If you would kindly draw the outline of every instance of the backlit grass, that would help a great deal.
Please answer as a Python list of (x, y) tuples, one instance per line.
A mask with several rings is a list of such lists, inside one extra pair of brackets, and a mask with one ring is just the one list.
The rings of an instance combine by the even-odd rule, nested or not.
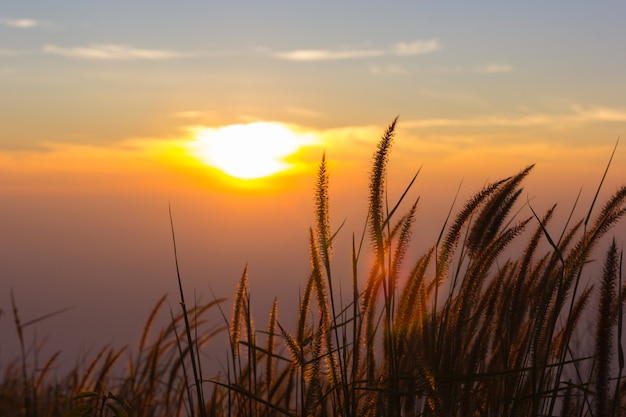
[[(453, 206), (437, 240), (412, 265), (406, 261), (420, 198), (412, 195), (412, 180), (398, 201), (389, 201), (387, 194), (387, 170), (395, 132), (395, 119), (382, 135), (374, 154), (370, 176), (368, 215), (363, 229), (352, 236), (352, 286), (349, 296), (339, 294), (332, 250), (337, 233), (351, 233), (331, 223), (331, 184), (325, 158), (320, 162), (315, 192), (315, 221), (309, 232), (311, 271), (304, 279), (295, 328), (287, 328), (281, 323), (280, 300), (274, 300), (268, 319), (252, 318), (248, 271), (244, 267), (230, 307), (222, 299), (189, 307), (183, 297), (183, 281), (179, 275), (181, 311), (173, 312), (169, 326), (154, 330), (154, 319), (165, 304), (165, 297), (156, 303), (135, 351), (105, 347), (63, 377), (49, 373), (58, 356), (39, 361), (36, 347), (27, 347), (17, 305), (12, 309), (23, 356), (1, 368), (0, 416), (130, 415), (137, 416), (467, 416), (616, 416), (626, 413), (623, 381), (622, 308), (626, 292), (622, 279), (622, 251), (608, 234), (626, 212), (626, 187), (619, 188), (604, 204), (594, 201), (583, 219), (570, 218), (560, 234), (548, 233), (557, 207), (538, 214), (529, 202), (520, 201), (524, 179), (532, 173), (532, 164), (511, 176), (484, 186), (459, 208)], [(204, 375), (202, 351), (222, 336), (228, 339), (229, 352), (223, 360), (225, 371), (219, 375)], [(589, 315), (594, 318), (594, 343), (581, 344), (579, 324)], [(358, 275), (364, 258), (369, 260), (367, 277)], [(602, 269), (589, 269), (591, 259), (601, 260)]]

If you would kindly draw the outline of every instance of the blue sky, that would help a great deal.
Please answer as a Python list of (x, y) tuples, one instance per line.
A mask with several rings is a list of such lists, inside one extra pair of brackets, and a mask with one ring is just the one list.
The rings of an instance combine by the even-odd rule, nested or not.
[[(189, 120), (176, 115), (195, 115), (195, 121), (211, 125), (267, 119), (319, 128), (385, 123), (398, 113), (405, 120), (464, 119), (494, 116), (516, 119), (530, 116), (593, 118), (602, 109), (616, 122), (626, 122), (626, 56), (623, 52), (626, 30), (621, 19), (626, 13), (623, 2), (492, 3), (354, 2), (347, 3), (255, 2), (238, 3), (196, 2), (182, 5), (169, 2), (59, 2), (9, 2), (0, 7), (0, 85), (4, 92), (0, 98), (0, 121), (4, 127), (0, 147), (6, 149), (33, 147), (45, 141), (81, 143), (115, 143), (131, 137), (175, 136)], [(603, 129), (615, 139), (618, 129)]]

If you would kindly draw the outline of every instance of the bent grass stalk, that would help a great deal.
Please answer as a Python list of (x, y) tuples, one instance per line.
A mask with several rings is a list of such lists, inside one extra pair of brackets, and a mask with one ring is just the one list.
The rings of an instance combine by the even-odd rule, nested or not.
[[(173, 247), (177, 279), (179, 288), (180, 303), (184, 320), (184, 328), (187, 339), (187, 348), (192, 367), (192, 369), (198, 404), (199, 415), (202, 417), (206, 417), (206, 412), (204, 396), (202, 385), (203, 381), (202, 381), (195, 351), (194, 340), (191, 333), (192, 330), (190, 324), (185, 301), (179, 266), (174, 227), (171, 208), (171, 205), (169, 208), (169, 214)], [(189, 406), (192, 413), (194, 409), (192, 397), (189, 394)], [(179, 345), (179, 349), (182, 356), (182, 350)]]

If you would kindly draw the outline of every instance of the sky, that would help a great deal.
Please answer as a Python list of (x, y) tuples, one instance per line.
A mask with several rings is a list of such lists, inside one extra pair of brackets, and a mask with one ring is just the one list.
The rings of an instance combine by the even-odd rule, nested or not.
[[(399, 115), (389, 174), (390, 197), (397, 197), (419, 169), (413, 197), (420, 196), (414, 257), (435, 241), (459, 185), (461, 202), (485, 184), (537, 164), (526, 184), (524, 199), (541, 211), (558, 202), (564, 217), (581, 190), (581, 207), (589, 206), (617, 139), (622, 138), (600, 196), (605, 198), (626, 180), (626, 53), (626, 4), (620, 1), (484, 2), (206, 2), (134, 1), (85, 2), (61, 0), (53, 2), (4, 1), (0, 6), (0, 296), (2, 334), (13, 334), (10, 291), (14, 293), (23, 322), (69, 306), (71, 310), (31, 327), (29, 337), (48, 337), (47, 346), (68, 351), (135, 342), (152, 305), (166, 292), (173, 307), (177, 307), (175, 273), (168, 209), (172, 209), (182, 276), (187, 289), (200, 297), (231, 296), (243, 268), (247, 265), (256, 309), (266, 315), (276, 295), (287, 320), (308, 273), (307, 233), (312, 221), (316, 169), (324, 153), (329, 164), (332, 221), (336, 228), (345, 221), (334, 252), (338, 270), (346, 271), (352, 232), (360, 234), (365, 220), (368, 172), (375, 145), (388, 124)], [(258, 179), (232, 178), (215, 162), (215, 143), (235, 143), (235, 159), (224, 162), (233, 170), (257, 164), (262, 147), (284, 134), (293, 147), (278, 163), (287, 170)], [(16, 339), (1, 337), (0, 365), (14, 357)]]

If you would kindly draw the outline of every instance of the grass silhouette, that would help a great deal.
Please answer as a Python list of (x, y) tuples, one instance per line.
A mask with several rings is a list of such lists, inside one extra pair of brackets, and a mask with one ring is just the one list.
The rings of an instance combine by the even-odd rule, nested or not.
[[(419, 197), (407, 202), (415, 176), (397, 201), (389, 201), (386, 187), (388, 166), (397, 119), (384, 132), (373, 157), (369, 190), (369, 211), (362, 235), (352, 235), (352, 291), (348, 301), (339, 296), (333, 285), (333, 243), (341, 227), (332, 230), (329, 204), (330, 184), (325, 155), (320, 163), (315, 190), (315, 225), (308, 231), (311, 270), (302, 292), (295, 330), (281, 325), (278, 299), (274, 301), (264, 330), (257, 329), (253, 320), (247, 268), (242, 272), (228, 318), (221, 306), (225, 300), (218, 299), (189, 308), (185, 303), (180, 276), (181, 313), (172, 313), (171, 323), (150, 337), (157, 313), (166, 305), (164, 296), (150, 313), (138, 346), (119, 375), (112, 372), (126, 352), (105, 347), (63, 378), (51, 379), (49, 372), (57, 356), (38, 366), (37, 349), (24, 348), (23, 326), (14, 302), (14, 318), (22, 349), (22, 357), (4, 367), (0, 387), (0, 415), (5, 416), (279, 416), (609, 416), (624, 415), (626, 404), (623, 382), (622, 308), (626, 293), (622, 277), (622, 252), (614, 241), (604, 253), (598, 254), (600, 244), (626, 212), (626, 187), (619, 188), (594, 215), (597, 193), (585, 219), (568, 221), (558, 237), (547, 230), (555, 215), (556, 207), (538, 215), (529, 202), (520, 202), (523, 181), (532, 171), (532, 165), (509, 177), (487, 185), (472, 196), (453, 217), (452, 208), (436, 242), (411, 265), (406, 264)], [(230, 349), (225, 373), (212, 377), (203, 376), (201, 351), (219, 335), (227, 335)], [(595, 312), (595, 343), (582, 346), (576, 336), (583, 316)], [(367, 277), (358, 276), (363, 253), (370, 246), (372, 254)], [(602, 271), (585, 270), (595, 255), (604, 258)], [(222, 317), (223, 326), (207, 327), (210, 317)], [(583, 281), (583, 271), (593, 276), (590, 285)]]

